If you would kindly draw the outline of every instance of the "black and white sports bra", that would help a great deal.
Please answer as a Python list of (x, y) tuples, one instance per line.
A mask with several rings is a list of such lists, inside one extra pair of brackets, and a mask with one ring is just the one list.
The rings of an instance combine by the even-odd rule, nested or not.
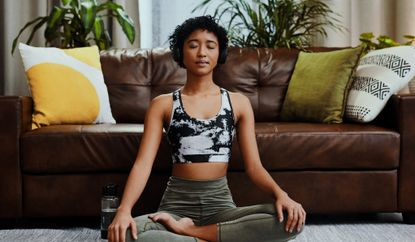
[(231, 152), (232, 142), (235, 131), (235, 122), (232, 108), (228, 91), (221, 87), (221, 107), (219, 111), (214, 117), (207, 119), (198, 119), (191, 117), (185, 112), (181, 98), (181, 93), (179, 89), (172, 93), (173, 99), (173, 104), (170, 124), (167, 130), (167, 134), (168, 140), (171, 146), (173, 163), (213, 162), (228, 162), (231, 157)]

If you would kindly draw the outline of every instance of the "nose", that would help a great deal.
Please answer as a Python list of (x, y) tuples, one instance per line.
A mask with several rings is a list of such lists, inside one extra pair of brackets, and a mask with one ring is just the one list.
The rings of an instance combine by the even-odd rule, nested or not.
[(202, 44), (199, 49), (197, 54), (198, 54), (199, 57), (205, 57), (206, 55), (206, 49)]

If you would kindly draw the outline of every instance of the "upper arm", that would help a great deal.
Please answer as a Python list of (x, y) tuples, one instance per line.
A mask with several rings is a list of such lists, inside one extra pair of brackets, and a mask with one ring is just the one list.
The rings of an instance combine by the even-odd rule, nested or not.
[(245, 96), (241, 94), (233, 94), (233, 106), (236, 119), (237, 123), (237, 136), (240, 149), (242, 157), (244, 161), (245, 169), (248, 171), (252, 169), (261, 164), (256, 140), (255, 129), (255, 125), (254, 114), (249, 99)]
[(152, 100), (148, 109), (147, 110), (144, 123), (144, 132), (141, 139), (140, 143), (140, 147), (137, 155), (136, 162), (144, 162), (148, 164), (152, 165), (156, 156), (163, 134), (163, 122), (165, 118), (166, 112), (170, 103), (169, 96), (162, 95), (157, 97)]

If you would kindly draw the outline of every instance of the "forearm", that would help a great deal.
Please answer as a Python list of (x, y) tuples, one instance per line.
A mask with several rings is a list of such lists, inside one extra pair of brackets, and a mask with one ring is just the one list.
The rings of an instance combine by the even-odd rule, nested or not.
[(281, 188), (274, 180), (268, 172), (263, 166), (256, 166), (247, 170), (246, 172), (249, 177), (254, 184), (259, 188), (270, 195), (271, 196), (276, 200), (279, 197), (287, 193), (281, 189)]
[(122, 198), (120, 205), (118, 209), (125, 211), (130, 213), (134, 205), (137, 201), (141, 195), (145, 187), (151, 172), (151, 166), (146, 164), (145, 162), (136, 162), (132, 168), (127, 181)]

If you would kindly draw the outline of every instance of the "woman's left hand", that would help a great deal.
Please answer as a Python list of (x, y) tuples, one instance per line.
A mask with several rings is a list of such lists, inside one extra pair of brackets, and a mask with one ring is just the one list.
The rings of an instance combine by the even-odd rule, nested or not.
[(284, 219), (283, 211), (287, 211), (287, 219), (285, 229), (288, 232), (292, 233), (295, 228), (299, 231), (301, 230), (305, 223), (306, 215), (306, 213), (301, 204), (298, 203), (293, 200), (285, 193), (279, 195), (275, 203), (278, 215), (278, 218), (281, 223)]

